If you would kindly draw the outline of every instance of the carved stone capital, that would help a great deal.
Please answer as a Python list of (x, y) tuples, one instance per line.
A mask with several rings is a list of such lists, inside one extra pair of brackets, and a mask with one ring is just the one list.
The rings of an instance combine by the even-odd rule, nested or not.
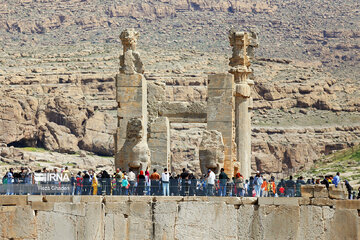
[(233, 67), (239, 66), (240, 65), (245, 67), (249, 67), (250, 63), (247, 54), (247, 49), (249, 45), (249, 38), (248, 33), (244, 32), (237, 32), (233, 30), (229, 30), (229, 38), (230, 44), (232, 47), (232, 52), (233, 52), (229, 65)]
[(251, 91), (250, 86), (246, 83), (239, 83), (235, 85), (237, 86), (236, 87), (235, 96), (238, 97), (249, 98), (251, 93)]

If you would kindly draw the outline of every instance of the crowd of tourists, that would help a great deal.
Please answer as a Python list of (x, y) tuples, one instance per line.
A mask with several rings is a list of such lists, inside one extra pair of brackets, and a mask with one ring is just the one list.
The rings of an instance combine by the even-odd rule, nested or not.
[[(58, 194), (81, 195), (147, 195), (180, 196), (228, 196), (251, 197), (301, 197), (301, 185), (312, 184), (324, 184), (328, 189), (330, 184), (334, 184), (336, 188), (341, 182), (339, 172), (334, 176), (325, 176), (324, 178), (316, 179), (312, 178), (305, 181), (302, 175), (295, 180), (292, 175), (287, 179), (275, 179), (274, 175), (267, 179), (261, 175), (259, 171), (248, 179), (245, 179), (240, 173), (236, 173), (235, 177), (230, 178), (222, 168), (218, 176), (209, 168), (208, 173), (198, 178), (195, 175), (184, 168), (180, 174), (170, 173), (166, 168), (162, 170), (161, 174), (154, 168), (151, 173), (148, 171), (141, 171), (137, 173), (131, 169), (127, 171), (118, 168), (111, 174), (104, 170), (97, 173), (93, 170), (83, 171), (79, 171), (76, 175), (69, 171), (68, 166), (63, 169), (59, 170), (55, 168), (49, 172), (46, 168), (33, 172), (28, 168), (21, 168), (19, 172), (15, 172), (12, 168), (2, 177), (2, 185), (0, 185), (0, 194), (5, 194), (9, 195), (18, 194)], [(360, 187), (356, 193), (347, 180), (344, 180), (349, 199), (360, 199)]]

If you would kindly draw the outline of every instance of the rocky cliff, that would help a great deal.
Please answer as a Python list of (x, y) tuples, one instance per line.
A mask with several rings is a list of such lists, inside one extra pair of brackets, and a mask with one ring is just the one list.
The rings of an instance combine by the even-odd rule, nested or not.
[[(267, 172), (281, 172), (290, 169), (309, 168), (314, 160), (325, 154), (359, 143), (360, 93), (358, 84), (359, 16), (356, 11), (359, 3), (354, 0), (326, 2), (321, 0), (284, 2), (280, 1), (262, 2), (258, 1), (94, 1), (30, 0), (0, 1), (0, 142), (7, 146), (22, 147), (41, 147), (51, 151), (73, 154), (83, 150), (100, 155), (113, 156), (113, 135), (116, 124), (116, 106), (114, 84), (114, 76), (118, 72), (120, 49), (118, 35), (124, 27), (137, 27), (141, 32), (139, 47), (143, 60), (149, 85), (149, 114), (167, 116), (171, 119), (172, 161), (177, 170), (185, 166), (198, 172), (198, 149), (201, 139), (201, 130), (205, 128), (207, 75), (216, 72), (226, 72), (230, 48), (227, 38), (227, 31), (231, 25), (247, 28), (256, 26), (259, 31), (260, 44), (254, 64), (253, 155), (253, 166)], [(10, 155), (3, 153), (1, 160), (8, 163)], [(17, 156), (18, 165), (23, 160)]]

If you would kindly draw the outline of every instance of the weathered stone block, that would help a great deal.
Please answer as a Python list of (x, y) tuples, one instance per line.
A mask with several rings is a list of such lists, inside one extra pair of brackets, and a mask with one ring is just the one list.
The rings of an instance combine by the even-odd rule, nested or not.
[(339, 209), (356, 209), (360, 210), (360, 200), (338, 200), (334, 203), (336, 203), (336, 208)]
[(326, 239), (360, 239), (360, 224), (358, 212), (357, 210), (347, 209), (337, 209), (335, 212), (334, 217), (331, 219), (330, 224), (328, 222), (325, 224), (329, 224), (329, 229), (328, 228)]
[[(237, 239), (237, 231), (238, 227), (236, 219), (237, 219), (237, 213), (232, 205), (226, 205), (225, 203), (193, 202), (180, 202), (178, 205), (178, 216), (175, 228), (175, 239)], [(199, 231), (199, 229), (204, 229), (204, 231)]]
[(216, 130), (204, 130), (202, 135), (202, 139), (199, 148), (199, 154), (200, 166), (202, 174), (207, 174), (208, 169), (212, 169), (215, 174), (220, 174), (220, 169), (224, 167), (225, 152), (225, 148), (222, 136), (220, 132)]
[(43, 197), (43, 201), (46, 202), (72, 202), (72, 196), (70, 195), (47, 195)]
[(157, 117), (154, 122), (150, 124), (151, 132), (156, 133), (168, 133), (170, 126), (169, 121), (167, 117)]
[(276, 197), (278, 198), (274, 198), (274, 205), (278, 205), (295, 206), (299, 206), (299, 203), (298, 198), (294, 197), (288, 197), (290, 198), (284, 197)]
[(74, 195), (72, 198), (72, 203), (80, 203), (81, 201), (81, 195)]
[(208, 127), (207, 125), (208, 130), (216, 130), (221, 132), (224, 139), (225, 142), (225, 138), (231, 139), (232, 137), (232, 130), (233, 122), (231, 121), (208, 121)]
[(42, 195), (28, 195), (27, 198), (28, 203), (35, 202), (41, 202), (45, 200), (44, 196)]
[(129, 196), (129, 201), (134, 202), (140, 202), (150, 204), (152, 201), (153, 197), (151, 196), (137, 196), (131, 195), (133, 196)]
[(314, 196), (314, 187), (315, 189), (314, 185), (301, 185), (301, 196), (304, 197), (313, 198)]
[(166, 141), (168, 133), (166, 132), (152, 132), (149, 134), (149, 138), (153, 138), (161, 141)]
[[(128, 239), (151, 239), (153, 227), (152, 216), (151, 211), (152, 213), (152, 206), (150, 202), (146, 201), (134, 201), (136, 202), (131, 202), (130, 207), (129, 217), (128, 220), (129, 232)], [(144, 200), (146, 200), (145, 197)]]
[[(103, 239), (109, 239), (124, 240), (129, 239), (128, 224), (128, 219), (126, 214), (119, 213), (113, 212), (107, 213), (105, 217), (105, 229), (104, 233), (105, 238)], [(116, 204), (118, 203), (113, 203)]]
[[(259, 206), (258, 215), (259, 213), (259, 226), (257, 226), (260, 231), (256, 231), (254, 238), (257, 239), (287, 239), (291, 236), (296, 236), (299, 230), (300, 206), (283, 206), (285, 205), (277, 206), (272, 206)], [(282, 225), (279, 227), (274, 227)]]
[(226, 73), (222, 73), (218, 74), (208, 75), (208, 89), (232, 89), (234, 80), (232, 79), (234, 78), (232, 74)]
[(35, 202), (31, 202), (31, 207), (33, 210), (44, 211), (52, 211), (54, 208), (54, 202), (39, 202), (33, 201)]
[(299, 201), (299, 205), (310, 205), (311, 203), (311, 199), (308, 197), (301, 197), (297, 200)]
[(144, 89), (140, 87), (120, 87), (122, 88), (117, 88), (116, 101), (120, 103), (121, 106), (127, 103), (134, 102), (142, 102), (143, 93)]
[(154, 235), (155, 233), (154, 239), (175, 239), (175, 229), (178, 206), (177, 202), (171, 201), (158, 201), (153, 205), (154, 213), (154, 226), (153, 224), (154, 230)]
[(110, 196), (108, 195), (104, 197), (104, 201), (106, 204), (110, 202), (125, 202), (129, 201), (129, 196)]
[(185, 118), (205, 118), (206, 116), (206, 102), (198, 101), (194, 102), (163, 102), (159, 105), (159, 109), (158, 110), (160, 115), (164, 117), (168, 117), (171, 119), (178, 118), (180, 119)]
[(335, 200), (333, 200), (329, 198), (322, 198), (318, 197), (320, 198), (313, 198), (311, 199), (311, 203), (312, 205), (321, 206), (334, 206), (335, 204)]
[(81, 202), (85, 203), (88, 202), (97, 203), (101, 203), (103, 201), (103, 197), (101, 196), (94, 196), (90, 195), (86, 196), (87, 195), (82, 195), (81, 198)]
[[(65, 214), (72, 215), (81, 216), (85, 216), (85, 210), (86, 204), (84, 203), (70, 203), (66, 202), (58, 203), (60, 202), (57, 202), (53, 203), (53, 211)], [(49, 204), (51, 204), (50, 202)]]
[(324, 218), (323, 217), (322, 211), (322, 207), (316, 206), (306, 205), (308, 206), (301, 206), (300, 210), (300, 214), (299, 223), (300, 221), (298, 234), (296, 239), (324, 239), (325, 235), (324, 223), (320, 219)]
[(328, 198), (329, 196), (329, 194), (327, 188), (323, 185), (315, 185), (314, 188), (314, 197), (317, 198)]
[[(156, 81), (157, 82), (147, 81), (147, 100), (149, 104), (154, 103), (152, 102), (166, 101), (166, 94), (169, 94), (170, 90), (169, 87), (166, 87), (166, 84), (162, 82)], [(173, 93), (172, 90), (171, 93)]]
[(143, 106), (141, 102), (126, 102), (128, 103), (121, 104), (120, 108), (118, 108), (117, 112), (117, 116), (122, 118), (126, 117), (128, 118), (137, 117), (141, 118), (144, 114), (143, 114), (146, 108), (146, 107)]
[(197, 201), (204, 202), (211, 201), (208, 199), (213, 198), (218, 198), (216, 197), (199, 196), (185, 196), (184, 199), (184, 201)]
[(131, 118), (123, 118), (118, 121), (118, 128), (117, 126), (115, 135), (117, 139), (115, 140), (118, 141), (125, 141), (126, 139), (126, 134), (127, 124), (130, 119)]
[(117, 74), (116, 77), (116, 87), (141, 87), (143, 83), (143, 75), (141, 74)]
[(209, 99), (208, 106), (210, 101), (211, 105), (218, 105), (222, 104), (227, 105), (231, 105), (233, 101), (233, 90), (231, 89), (209, 89), (208, 92), (208, 97)]
[(274, 198), (272, 197), (259, 197), (258, 200), (258, 205), (274, 205)]
[(79, 219), (77, 224), (76, 225), (77, 234), (83, 238), (81, 239), (104, 239), (104, 221), (105, 211), (103, 205), (98, 203), (88, 202), (85, 206), (85, 216), (83, 217), (77, 217), (81, 219)]
[(237, 211), (238, 227), (238, 239), (257, 239), (253, 236), (255, 236), (258, 229), (256, 225), (257, 225), (255, 221), (256, 217), (255, 214), (256, 214), (254, 205), (241, 205)]
[(208, 103), (208, 107), (207, 120), (209, 122), (215, 122), (213, 121), (220, 122), (230, 122), (232, 121), (232, 117), (231, 113), (233, 110), (232, 111), (232, 106), (228, 105), (218, 104), (220, 105), (210, 105), (210, 103)]
[(256, 205), (258, 202), (258, 198), (256, 197), (243, 197), (241, 198), (242, 204), (249, 204)]
[(241, 197), (229, 197), (225, 199), (225, 202), (228, 204), (236, 206), (244, 204)]
[(125, 202), (118, 201), (120, 202), (114, 201), (112, 202), (106, 202), (105, 205), (105, 213), (108, 214), (123, 214), (127, 216), (129, 215), (130, 211), (130, 202), (124, 201)]
[(341, 188), (340, 187), (336, 188), (335, 185), (330, 185), (329, 190), (329, 197), (332, 199), (346, 199), (347, 195), (345, 191)]
[(321, 207), (322, 209), (322, 213), (324, 221), (327, 222), (331, 220), (332, 219), (333, 219), (335, 212), (335, 208), (327, 206), (323, 206)]
[(238, 205), (242, 204), (241, 198), (235, 197), (206, 197), (200, 200), (203, 201), (207, 201), (211, 203), (224, 203), (234, 205)]
[[(149, 239), (202, 239), (206, 238), (217, 239), (221, 236), (226, 239), (287, 239), (287, 235), (294, 239), (359, 239), (360, 221), (358, 214), (360, 204), (358, 200), (334, 200), (327, 198), (312, 198), (311, 205), (303, 205), (303, 199), (308, 203), (310, 198), (296, 198), (301, 206), (287, 206), (287, 204), (295, 205), (292, 198), (272, 198), (202, 197), (193, 196), (193, 197), (109, 196), (104, 197), (105, 205), (100, 202), (101, 196), (85, 196), (87, 201), (81, 201), (81, 196), (73, 196), (71, 201), (65, 197), (60, 201), (55, 201), (49, 197), (47, 202), (40, 201), (42, 196), (30, 198), (26, 196), (29, 201), (30, 205), (0, 206), (0, 239)], [(336, 203), (336, 208), (333, 207), (332, 203)], [(10, 200), (13, 196), (7, 196)], [(258, 201), (258, 206), (254, 206)], [(95, 199), (93, 203), (91, 198)]]
[(27, 197), (27, 201), (30, 202), (42, 202), (43, 200), (43, 196), (41, 195), (28, 195)]
[(35, 228), (37, 231), (38, 235), (36, 239), (44, 239), (65, 240), (63, 239), (72, 240), (76, 240), (78, 235), (80, 237), (77, 239), (84, 239), (80, 232), (78, 234), (76, 229), (77, 227), (77, 216), (64, 214), (50, 211), (39, 211), (36, 218), (37, 224)]
[(3, 205), (17, 205), (22, 206), (27, 204), (27, 196), (17, 195), (0, 195), (0, 206)]
[(170, 160), (170, 126), (169, 121), (167, 117), (160, 117), (155, 119), (155, 121), (151, 124), (150, 129), (151, 134), (148, 140), (148, 145), (151, 152), (151, 162), (152, 168), (157, 168), (159, 171), (165, 168), (169, 168)]
[(180, 196), (155, 196), (157, 197), (153, 197), (153, 202), (180, 202), (184, 200), (184, 197)]
[(246, 98), (249, 98), (251, 93), (251, 90), (248, 84), (246, 83), (239, 83), (241, 84), (236, 84), (236, 95), (239, 96)]
[(37, 226), (36, 217), (34, 211), (28, 206), (20, 205), (15, 206), (6, 206), (0, 207), (0, 239), (38, 239), (37, 237), (36, 224)]

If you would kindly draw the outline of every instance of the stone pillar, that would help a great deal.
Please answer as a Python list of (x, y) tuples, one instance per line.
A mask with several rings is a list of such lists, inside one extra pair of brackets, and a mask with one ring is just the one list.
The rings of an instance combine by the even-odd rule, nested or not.
[(240, 165), (240, 172), (245, 178), (249, 178), (251, 174), (251, 127), (249, 110), (250, 106), (250, 96), (251, 90), (248, 81), (248, 76), (251, 72), (250, 67), (250, 63), (247, 54), (247, 48), (249, 44), (249, 37), (247, 33), (243, 32), (235, 32), (234, 30), (230, 30), (229, 34), (229, 38), (233, 53), (230, 59), (230, 64), (231, 68), (229, 72), (234, 75), (235, 91), (234, 90), (235, 102), (236, 135), (237, 155), (237, 161)]
[(164, 167), (170, 169), (170, 125), (169, 121), (167, 117), (159, 117), (154, 120), (154, 122), (150, 124), (150, 129), (148, 143), (151, 153), (151, 168), (157, 168), (158, 172), (162, 172)]
[(116, 100), (118, 104), (118, 108), (117, 113), (118, 123), (115, 136), (115, 166), (125, 169), (127, 172), (129, 167), (136, 168), (143, 170), (150, 165), (149, 161), (150, 157), (150, 152), (147, 145), (147, 87), (146, 80), (143, 75), (143, 65), (140, 59), (140, 55), (136, 50), (136, 45), (139, 34), (132, 29), (126, 29), (121, 33), (120, 37), (123, 47), (123, 53), (120, 57), (120, 73), (116, 75)]
[(234, 164), (236, 160), (235, 128), (235, 103), (233, 95), (235, 85), (234, 84), (234, 78), (232, 74), (226, 73), (221, 74), (208, 75), (208, 90), (207, 113), (207, 130), (215, 130), (219, 131), (222, 135), (224, 146), (225, 157), (224, 162), (224, 168), (226, 172), (229, 176), (233, 176)]
[(144, 138), (147, 136), (147, 91), (147, 87), (146, 80), (142, 74), (134, 74), (130, 75), (121, 73), (116, 75), (116, 99), (118, 106), (117, 113), (118, 123), (116, 131), (115, 144), (115, 152), (118, 152), (122, 147), (126, 139), (126, 131), (128, 122), (132, 118), (141, 118), (143, 125)]

